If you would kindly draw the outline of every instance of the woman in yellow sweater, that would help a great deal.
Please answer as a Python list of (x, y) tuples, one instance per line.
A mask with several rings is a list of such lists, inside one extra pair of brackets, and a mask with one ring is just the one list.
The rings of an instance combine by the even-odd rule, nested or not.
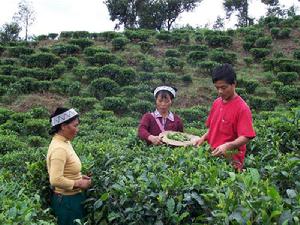
[(82, 219), (84, 216), (83, 202), (85, 198), (82, 190), (89, 188), (91, 185), (91, 177), (81, 174), (81, 162), (75, 151), (74, 151), (70, 142), (76, 135), (78, 131), (79, 119), (78, 113), (74, 109), (58, 108), (50, 117), (51, 127), (51, 131), (49, 132), (53, 137), (48, 149), (47, 160), (47, 166), (50, 183), (54, 189), (51, 201), (51, 205), (58, 220), (58, 225), (72, 225), (75, 219)]

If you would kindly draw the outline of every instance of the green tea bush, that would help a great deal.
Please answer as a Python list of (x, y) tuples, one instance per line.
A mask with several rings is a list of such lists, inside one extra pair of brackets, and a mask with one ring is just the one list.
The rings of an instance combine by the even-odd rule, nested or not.
[(67, 95), (67, 92), (69, 85), (70, 87), (71, 81), (55, 80), (53, 80), (49, 88), (49, 92), (62, 95)]
[(72, 39), (69, 41), (67, 42), (72, 45), (79, 46), (81, 49), (82, 50), (93, 45), (94, 43), (93, 41), (86, 38), (82, 38), (78, 39)]
[(256, 96), (251, 96), (249, 100), (250, 102), (250, 107), (253, 109), (258, 110), (269, 111), (273, 111), (274, 109), (278, 104), (278, 100), (274, 98), (264, 98)]
[(120, 92), (121, 92), (123, 96), (129, 96), (133, 97), (134, 96), (141, 90), (138, 89), (140, 88), (136, 86), (131, 84), (132, 85), (127, 85), (122, 87)]
[(71, 31), (62, 31), (60, 34), (59, 38), (68, 39), (72, 38), (73, 34), (73, 32)]
[(148, 72), (153, 72), (156, 64), (155, 63), (151, 58), (147, 58), (141, 61), (143, 62), (140, 63), (140, 67), (143, 71)]
[(105, 97), (116, 95), (119, 91), (119, 85), (114, 81), (108, 78), (99, 78), (92, 81), (89, 86), (89, 90), (92, 96), (93, 96), (98, 99), (102, 99)]
[(118, 37), (122, 37), (123, 35), (120, 33), (112, 31), (106, 31), (108, 32), (103, 32), (99, 34), (99, 37), (103, 39), (104, 41), (108, 41), (109, 42), (113, 39)]
[(253, 48), (255, 43), (253, 42), (245, 41), (247, 42), (243, 42), (243, 49), (246, 51), (250, 51), (251, 48)]
[(216, 66), (220, 65), (221, 64), (215, 61), (203, 61), (198, 63), (197, 62), (197, 66), (200, 72), (204, 74), (211, 75), (213, 70)]
[(5, 154), (9, 152), (17, 151), (21, 151), (25, 150), (26, 146), (26, 144), (20, 141), (18, 137), (13, 135), (0, 135), (0, 154)]
[(254, 59), (258, 60), (262, 60), (260, 59), (264, 58), (269, 55), (271, 51), (269, 50), (271, 49), (261, 48), (254, 48), (250, 49), (250, 52), (254, 58)]
[(278, 38), (280, 32), (280, 28), (278, 27), (273, 27), (273, 29), (272, 27), (270, 31), (271, 33), (271, 34), (274, 39)]
[(34, 148), (47, 146), (48, 142), (48, 140), (39, 136), (28, 136), (28, 144), (29, 146)]
[(180, 54), (178, 50), (174, 49), (167, 49), (167, 51), (165, 53), (165, 57), (180, 57)]
[(171, 42), (172, 36), (170, 32), (166, 31), (161, 31), (155, 35), (156, 39), (162, 41), (164, 41), (168, 43)]
[(18, 62), (18, 60), (14, 58), (4, 58), (0, 60), (0, 66), (1, 64), (4, 65), (16, 65)]
[(140, 72), (138, 75), (138, 79), (142, 82), (148, 82), (154, 79), (154, 74), (151, 72)]
[(4, 124), (8, 119), (9, 121), (10, 115), (14, 112), (10, 110), (9, 109), (0, 107), (0, 124)]
[(72, 56), (65, 58), (64, 61), (65, 66), (69, 69), (73, 69), (74, 67), (78, 66), (79, 62), (78, 58), (77, 57), (73, 57)]
[(0, 74), (7, 75), (12, 75), (13, 73), (13, 71), (17, 70), (19, 67), (12, 65), (0, 65)]
[(121, 97), (116, 97), (112, 96), (114, 97), (105, 97), (102, 101), (102, 105), (104, 110), (109, 110), (115, 112), (113, 113), (121, 114), (125, 112), (126, 112), (128, 105), (127, 107), (127, 102)]
[(48, 36), (51, 40), (55, 40), (58, 36), (58, 33), (49, 33)]
[(277, 81), (273, 81), (271, 84), (271, 88), (277, 93), (282, 86), (283, 86), (285, 85), (281, 82)]
[(61, 56), (66, 56), (75, 55), (79, 53), (80, 51), (80, 47), (76, 45), (70, 44), (57, 44), (50, 47), (52, 48), (51, 51), (55, 54)]
[(114, 80), (117, 78), (115, 77), (121, 76), (122, 72), (122, 71), (121, 67), (115, 64), (107, 64), (103, 66), (99, 69), (99, 75), (103, 77), (103, 76), (106, 77), (110, 78), (110, 79)]
[(247, 66), (251, 66), (249, 65), (253, 64), (253, 58), (251, 57), (244, 57), (243, 59)]
[(69, 104), (70, 102), (71, 106), (79, 110), (80, 113), (86, 112), (91, 110), (95, 107), (93, 106), (99, 101), (95, 98), (90, 97), (86, 97), (74, 96), (76, 97), (71, 97), (69, 100)]
[(278, 37), (280, 39), (285, 39), (290, 38), (290, 36), (292, 29), (288, 28), (284, 28), (279, 32)]
[(201, 42), (205, 39), (204, 38), (203, 34), (196, 34), (195, 37), (195, 42), (199, 43), (203, 43)]
[(274, 58), (284, 58), (285, 56), (283, 52), (274, 52), (273, 55)]
[(170, 43), (174, 45), (177, 45), (181, 43), (189, 43), (190, 40), (189, 33), (179, 33), (175, 31), (175, 33), (174, 31), (171, 35), (171, 38)]
[(136, 72), (133, 68), (130, 67), (122, 69), (122, 73), (118, 76), (115, 79), (117, 83), (121, 86), (128, 85), (134, 83), (135, 79), (136, 81), (137, 76)]
[(183, 76), (182, 75), (181, 79), (183, 82), (187, 84), (192, 83), (193, 80), (191, 75), (188, 74)]
[(35, 53), (37, 54), (33, 54), (25, 58), (25, 62), (24, 62), (27, 67), (31, 67), (47, 68), (52, 67), (57, 64), (60, 60), (58, 57), (51, 53)]
[(22, 55), (30, 55), (34, 53), (34, 50), (30, 48), (23, 46), (16, 46), (14, 47), (10, 47), (6, 48), (6, 50), (8, 54), (9, 57), (15, 57), (17, 58), (21, 56)]
[(49, 125), (49, 121), (46, 119), (33, 119), (29, 120), (26, 120), (24, 123), (24, 135), (28, 135), (39, 136), (47, 138), (49, 135), (48, 136)]
[(81, 83), (78, 81), (74, 81), (67, 87), (67, 91), (66, 89), (68, 95), (71, 96), (79, 96), (81, 92)]
[(276, 39), (286, 39), (290, 37), (290, 32), (291, 34), (292, 29), (288, 28), (283, 28), (281, 29), (277, 27), (275, 27), (270, 30), (273, 38)]
[(85, 67), (81, 65), (78, 66), (74, 67), (76, 68), (73, 68), (72, 72), (75, 76), (75, 79), (83, 82), (86, 78), (87, 80), (86, 74), (87, 68), (88, 68), (90, 67)]
[(298, 60), (300, 59), (300, 49), (296, 49), (295, 51), (294, 49), (293, 57)]
[(252, 80), (238, 79), (237, 82), (238, 87), (244, 88), (248, 94), (252, 94), (254, 93), (256, 88), (259, 86), (259, 82), (256, 80)]
[(184, 62), (179, 59), (176, 57), (167, 57), (165, 60), (166, 65), (168, 65), (169, 66), (171, 70), (176, 70), (174, 69), (182, 70), (184, 66)]
[(136, 42), (143, 41), (147, 41), (149, 37), (154, 35), (157, 32), (153, 30), (135, 29), (137, 30), (125, 30), (124, 35), (131, 41)]
[(187, 62), (190, 64), (196, 64), (201, 61), (205, 59), (208, 55), (209, 54), (205, 51), (192, 51), (188, 54), (187, 58)]
[(8, 75), (0, 75), (0, 83), (5, 86), (11, 85), (10, 84), (15, 82), (17, 81), (17, 77), (12, 75), (6, 76)]
[(135, 113), (139, 113), (137, 114), (141, 115), (147, 112), (151, 112), (153, 109), (154, 108), (153, 103), (145, 100), (139, 100), (135, 102), (130, 104), (129, 105), (128, 107), (130, 112), (134, 114)]
[(46, 35), (37, 35), (39, 36), (35, 37), (35, 40), (38, 41), (43, 41), (48, 40), (48, 36)]
[(30, 77), (35, 78), (39, 80), (51, 80), (56, 78), (57, 77), (55, 73), (54, 75), (54, 72), (50, 70), (48, 70), (37, 68), (30, 68), (22, 67), (12, 73), (14, 74), (13, 75), (19, 78), (21, 78)]
[(2, 211), (0, 214), (0, 224), (22, 224), (26, 225), (33, 224), (42, 224), (55, 225), (55, 219), (48, 213), (42, 209), (40, 196), (34, 191), (29, 194), (25, 187), (18, 183), (11, 177), (8, 179), (4, 180), (3, 175), (6, 173), (1, 171), (0, 175), (1, 181), (0, 187), (2, 191), (0, 195), (2, 202)]
[(112, 44), (113, 50), (117, 51), (118, 50), (124, 50), (127, 43), (129, 42), (127, 38), (120, 37), (116, 37), (118, 38), (115, 38), (112, 40)]
[(176, 109), (176, 114), (178, 114), (183, 121), (183, 122), (188, 124), (191, 123), (199, 121), (199, 120), (205, 123), (208, 113), (208, 109), (205, 107), (198, 106), (196, 107), (188, 108)]
[(248, 98), (248, 94), (245, 88), (236, 87), (236, 93), (240, 96), (245, 100), (249, 99)]
[(141, 50), (144, 54), (152, 52), (152, 51), (154, 48), (154, 44), (153, 44), (150, 42), (143, 41), (139, 42), (139, 43)]
[(93, 56), (98, 53), (110, 53), (110, 51), (108, 49), (99, 47), (86, 47), (83, 52), (86, 56)]
[(7, 88), (1, 85), (0, 86), (0, 96), (2, 96), (6, 94), (7, 90)]
[(297, 81), (299, 77), (299, 74), (295, 72), (279, 72), (276, 77), (278, 81), (282, 82), (284, 85), (291, 84), (292, 84), (292, 83)]
[(222, 49), (218, 49), (211, 51), (210, 56), (209, 56), (212, 61), (215, 61), (219, 63), (226, 63), (235, 64), (237, 60), (237, 54), (233, 52), (226, 52)]
[(2, 54), (6, 49), (6, 47), (2, 45), (0, 45), (0, 57)]
[(289, 85), (286, 85), (279, 87), (277, 93), (276, 91), (276, 95), (280, 98), (285, 101), (294, 100), (300, 100), (300, 88), (296, 86)]
[(207, 35), (205, 38), (205, 40), (210, 47), (222, 47), (227, 48), (231, 46), (233, 41), (232, 37), (223, 35)]
[(174, 82), (177, 78), (176, 79), (176, 75), (175, 73), (163, 72), (158, 72), (154, 74), (155, 78), (159, 79), (162, 83), (167, 83)]
[(92, 57), (87, 57), (85, 58), (87, 62), (91, 65), (96, 66), (96, 65), (101, 66), (108, 64), (113, 64), (113, 63), (117, 64), (118, 59), (116, 55), (110, 53), (100, 52), (101, 53), (97, 53)]
[(54, 79), (56, 79), (62, 76), (67, 69), (67, 67), (63, 64), (58, 64), (56, 65), (55, 65), (49, 70), (52, 71), (54, 75)]
[(90, 37), (90, 33), (87, 31), (73, 31), (72, 34), (72, 38), (77, 39), (86, 39)]
[(40, 52), (46, 53), (50, 53), (51, 51), (52, 50), (48, 47), (41, 47), (39, 48)]
[(255, 42), (255, 47), (258, 48), (269, 48), (271, 46), (272, 42), (272, 38), (268, 37), (262, 37), (258, 38)]
[(52, 81), (37, 81), (36, 84), (37, 88), (37, 92), (43, 93), (49, 91), (50, 88), (52, 84)]
[(28, 112), (31, 117), (35, 119), (43, 119), (47, 118), (48, 119), (50, 115), (48, 111), (45, 107), (34, 107), (32, 108), (28, 111)]
[(83, 68), (79, 67), (76, 68), (76, 71), (81, 73), (80, 75), (81, 79), (82, 80), (91, 81), (98, 78), (102, 77), (104, 74), (101, 73), (101, 68), (93, 66), (94, 67), (87, 67)]
[(37, 92), (38, 88), (38, 80), (34, 78), (29, 77), (25, 77), (20, 79), (19, 80), (11, 85), (10, 84), (9, 90), (11, 93), (12, 94), (27, 94), (35, 92)]

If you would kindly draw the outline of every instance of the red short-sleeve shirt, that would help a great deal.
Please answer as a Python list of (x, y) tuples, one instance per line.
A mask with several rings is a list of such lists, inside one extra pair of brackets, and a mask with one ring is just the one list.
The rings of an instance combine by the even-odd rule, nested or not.
[[(254, 138), (256, 135), (253, 126), (252, 119), (252, 115), (250, 110), (246, 102), (239, 96), (238, 96), (228, 102), (224, 103), (221, 98), (216, 99), (213, 104), (206, 122), (206, 125), (209, 129), (207, 137), (207, 140), (211, 147), (214, 149), (223, 144), (227, 142), (233, 141), (239, 137), (244, 136), (248, 138)], [(232, 156), (234, 166), (241, 170), (243, 166), (246, 150), (246, 145), (244, 145), (239, 147), (239, 152)]]

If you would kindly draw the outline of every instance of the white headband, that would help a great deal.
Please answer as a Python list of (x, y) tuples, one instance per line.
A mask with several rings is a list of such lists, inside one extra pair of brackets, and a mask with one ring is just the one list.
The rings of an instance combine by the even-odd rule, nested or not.
[(67, 111), (56, 116), (51, 119), (51, 123), (52, 127), (53, 127), (62, 123), (68, 120), (77, 115), (79, 114), (72, 108)]
[(168, 91), (169, 91), (175, 98), (176, 92), (172, 87), (166, 86), (161, 86), (157, 87), (154, 91), (154, 98), (158, 92), (163, 90)]

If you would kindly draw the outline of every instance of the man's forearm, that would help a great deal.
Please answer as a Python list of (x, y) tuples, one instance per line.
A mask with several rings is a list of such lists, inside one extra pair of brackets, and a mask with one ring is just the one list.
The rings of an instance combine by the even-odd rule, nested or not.
[(226, 143), (229, 145), (229, 149), (237, 149), (241, 146), (247, 144), (250, 140), (250, 139), (244, 136), (241, 136), (239, 137), (233, 141), (231, 142)]

